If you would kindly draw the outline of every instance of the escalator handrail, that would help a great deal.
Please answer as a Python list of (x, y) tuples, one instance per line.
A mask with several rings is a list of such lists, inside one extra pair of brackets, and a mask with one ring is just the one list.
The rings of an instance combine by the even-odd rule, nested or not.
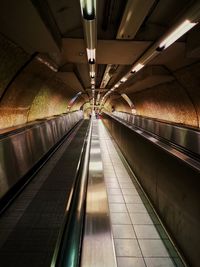
[(57, 119), (59, 117), (64, 117), (76, 112), (80, 112), (76, 110), (77, 111), (71, 111), (67, 113), (63, 113), (58, 115), (53, 116), (40, 119), (36, 119), (35, 121), (28, 122), (24, 124), (18, 125), (11, 127), (0, 129), (0, 142), (3, 138), (4, 139), (9, 137), (31, 129), (31, 128), (38, 127), (42, 125), (48, 121), (52, 121)]
[[(200, 133), (199, 129), (192, 127), (188, 127), (184, 125), (171, 122), (172, 123), (156, 120), (158, 119), (149, 118), (128, 113), (123, 112), (119, 112), (111, 114), (104, 112), (108, 115), (114, 116), (116, 118), (128, 124), (149, 134), (162, 141), (172, 145), (179, 150), (194, 157), (199, 159), (200, 153), (200, 144), (199, 146)], [(132, 119), (129, 121), (130, 117)]]
[(178, 158), (186, 163), (196, 170), (200, 171), (199, 155), (196, 154), (186, 149), (183, 149), (181, 146), (174, 144), (166, 139), (160, 137), (150, 132), (132, 124), (127, 123), (126, 121), (114, 115), (104, 111), (103, 113), (108, 116), (122, 124), (146, 139), (154, 143), (154, 145), (158, 146), (162, 149), (166, 151), (168, 153)]
[(72, 266), (75, 267), (79, 266), (80, 261), (81, 247), (82, 241), (83, 225), (85, 210), (86, 197), (88, 176), (88, 172), (90, 155), (90, 151), (92, 132), (92, 119), (91, 119), (84, 142), (82, 147), (80, 156), (76, 171), (75, 180), (71, 190), (69, 199), (68, 200), (62, 225), (59, 234), (54, 251), (50, 267)]

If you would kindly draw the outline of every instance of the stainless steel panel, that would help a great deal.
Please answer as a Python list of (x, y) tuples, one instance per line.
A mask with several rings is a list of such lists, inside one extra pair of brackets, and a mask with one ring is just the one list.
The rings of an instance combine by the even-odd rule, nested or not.
[[(103, 121), (109, 130), (112, 136), (126, 158), (135, 174), (148, 196), (152, 201), (154, 207), (162, 217), (163, 221), (171, 233), (179, 246), (190, 263), (190, 266), (198, 266), (200, 250), (197, 249), (200, 239), (199, 223), (200, 219), (199, 214), (200, 207), (199, 196), (200, 181), (199, 177), (200, 161), (195, 160), (183, 153), (160, 141), (149, 134), (126, 123), (116, 117), (104, 114)], [(161, 149), (157, 149), (159, 145)], [(187, 241), (189, 237), (190, 242)]]
[(112, 115), (113, 114), (105, 113), (106, 114), (115, 120), (120, 122), (122, 124), (131, 129), (135, 132), (142, 136), (146, 139), (153, 143), (157, 146), (169, 153), (180, 159), (184, 162), (188, 164), (198, 171), (200, 170), (200, 163), (198, 159), (194, 158), (179, 150), (164, 142), (153, 136), (148, 132), (144, 131), (141, 127), (137, 127), (129, 125), (125, 120)]
[(84, 226), (85, 212), (85, 204), (86, 198), (88, 177), (88, 173), (90, 154), (90, 150), (92, 131), (92, 121), (90, 121), (90, 124), (82, 147), (77, 166), (76, 173), (76, 178), (75, 178), (71, 189), (69, 198), (66, 207), (63, 222), (60, 229), (50, 267), (61, 266), (69, 266), (74, 267), (79, 266), (80, 260), (80, 246), (82, 243), (82, 231)]
[(48, 152), (51, 147), (55, 144), (74, 126), (76, 122), (83, 118), (83, 114), (82, 111), (76, 111), (68, 114), (47, 120), (41, 123), (32, 125), (30, 128), (25, 128), (24, 130), (0, 139), (0, 198), (2, 198), (10, 188), (20, 180), (34, 165), (40, 159)]
[(177, 125), (162, 122), (152, 119), (134, 115), (122, 112), (114, 112), (113, 115), (125, 121), (134, 126), (163, 138), (183, 148), (196, 154), (200, 155), (200, 131), (197, 129), (188, 128)]
[(98, 125), (96, 120), (93, 120), (93, 131), (92, 136), (90, 157), (89, 172), (88, 188), (87, 192), (86, 209), (86, 213), (85, 230), (84, 234), (82, 254), (81, 265), (83, 267), (117, 267), (116, 260), (114, 249), (113, 240), (111, 232), (111, 227), (109, 217), (108, 201), (107, 198), (106, 189), (103, 176), (103, 168), (102, 164), (100, 147), (98, 135)]

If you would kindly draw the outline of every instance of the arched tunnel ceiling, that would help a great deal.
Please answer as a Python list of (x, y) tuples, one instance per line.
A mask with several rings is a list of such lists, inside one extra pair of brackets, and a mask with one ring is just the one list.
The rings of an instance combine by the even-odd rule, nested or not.
[[(82, 19), (79, 0), (70, 1), (62, 0), (58, 1), (54, 0), (21, 0), (20, 2), (8, 0), (2, 0), (0, 14), (0, 69), (3, 75), (0, 79), (1, 100), (0, 104), (1, 118), (1, 128), (35, 119), (65, 112), (69, 102), (78, 92), (83, 92), (82, 96), (78, 98), (72, 109), (80, 108), (83, 103), (92, 99), (88, 62), (87, 61)], [(153, 0), (149, 1), (137, 0), (97, 0), (97, 37), (96, 92), (95, 97), (100, 93), (100, 98), (120, 80), (147, 49), (171, 27), (187, 9), (198, 1), (190, 0)], [(194, 29), (190, 31), (158, 56), (148, 63), (148, 65), (126, 83), (118, 88), (116, 95), (110, 96), (106, 104), (111, 109), (114, 105), (118, 109), (129, 111), (129, 105), (120, 97), (116, 100), (117, 94), (125, 93), (130, 97), (136, 108), (138, 114), (179, 122), (179, 109), (173, 105), (181, 106), (182, 115), (187, 112), (188, 120), (184, 123), (199, 126), (200, 115), (199, 106), (199, 78), (193, 73), (198, 73), (200, 52), (200, 28), (198, 24)], [(122, 26), (122, 22), (126, 20), (126, 10), (132, 3), (135, 8), (135, 22), (134, 33), (121, 35), (119, 31)], [(34, 64), (41, 65), (39, 62), (35, 63), (35, 58), (38, 54), (44, 59), (43, 66), (45, 71), (35, 74), (35, 69), (31, 69)], [(107, 65), (111, 65), (110, 79), (104, 89), (100, 87)], [(166, 107), (173, 107), (174, 115), (168, 116)], [(185, 92), (174, 102), (174, 95), (181, 90)], [(33, 89), (34, 79), (39, 79), (40, 84)], [(28, 90), (34, 91), (33, 95), (26, 98)], [(151, 109), (156, 112), (150, 111), (147, 101), (151, 101)], [(25, 100), (17, 101), (18, 95)], [(161, 117), (162, 106), (164, 113)], [(162, 94), (165, 89), (168, 93)], [(49, 69), (52, 63), (54, 67)], [(157, 97), (153, 97), (156, 91)], [(191, 114), (192, 120), (188, 119)], [(10, 118), (5, 120), (6, 116)], [(161, 100), (166, 97), (165, 101)]]

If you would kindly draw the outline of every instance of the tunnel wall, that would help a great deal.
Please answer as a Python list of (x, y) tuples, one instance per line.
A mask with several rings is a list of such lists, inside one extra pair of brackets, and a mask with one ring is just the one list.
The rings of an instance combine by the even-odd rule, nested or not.
[(68, 103), (75, 94), (77, 89), (73, 89), (57, 77), (57, 74), (44, 64), (38, 61), (36, 57), (27, 54), (24, 50), (2, 35), (0, 35), (0, 73), (1, 71), (0, 80), (0, 129), (20, 125), (31, 121), (65, 113), (67, 110)]
[(131, 109), (127, 102), (120, 96), (119, 98), (119, 95), (116, 99), (116, 97), (113, 98), (111, 97), (106, 101), (104, 106), (106, 110), (111, 112), (113, 109), (114, 107), (114, 110), (118, 111), (127, 112), (131, 113)]
[(174, 74), (179, 83), (184, 88), (188, 95), (188, 96), (192, 103), (195, 111), (196, 112), (197, 122), (197, 127), (200, 127), (200, 74), (199, 76), (200, 70), (200, 63), (195, 63), (197, 64), (194, 64), (185, 68), (179, 70), (174, 73), (176, 74)]
[(149, 117), (172, 122), (179, 123), (187, 125), (196, 127), (200, 127), (200, 74), (199, 76), (200, 68), (200, 63), (196, 63), (194, 64), (178, 70), (171, 74), (175, 79), (174, 81), (166, 83), (161, 84), (139, 92), (133, 93), (129, 93), (128, 95), (134, 104), (138, 115)]
[(166, 227), (178, 246), (185, 256), (191, 266), (198, 267), (199, 263), (200, 247), (199, 248), (200, 238), (200, 230), (199, 226), (200, 218), (200, 204), (199, 199), (200, 185), (199, 172), (188, 165), (179, 159), (171, 155), (140, 135), (108, 115), (104, 114), (103, 117), (103, 121), (123, 153), (145, 191), (151, 200), (153, 205), (160, 216)]
[(0, 128), (4, 128), (26, 123), (30, 121), (47, 117), (60, 114), (66, 112), (67, 108), (67, 104), (69, 100), (73, 97), (74, 91), (56, 78), (56, 73), (53, 72), (43, 64), (34, 59), (21, 72), (12, 83), (6, 91), (3, 98), (0, 103)]
[(185, 92), (180, 85), (176, 82), (171, 82), (171, 83), (160, 85), (137, 94), (129, 96), (135, 104), (136, 110), (138, 115), (154, 118), (162, 120), (194, 126), (197, 126), (197, 118), (196, 113), (193, 106), (191, 102), (188, 98)]

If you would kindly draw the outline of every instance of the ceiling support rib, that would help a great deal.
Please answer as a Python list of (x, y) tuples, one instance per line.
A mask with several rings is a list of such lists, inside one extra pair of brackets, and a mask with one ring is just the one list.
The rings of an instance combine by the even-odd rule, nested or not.
[[(130, 40), (134, 38), (137, 32), (144, 20), (146, 16), (149, 12), (155, 2), (155, 0), (148, 0), (150, 1), (142, 0), (128, 0), (118, 31), (116, 39)], [(108, 64), (105, 71), (100, 87), (105, 88), (109, 81), (112, 77), (113, 73), (111, 72), (112, 73), (109, 72), (113, 65), (109, 64)]]
[(129, 0), (126, 5), (126, 6), (121, 22), (117, 35), (116, 39), (132, 40), (135, 36), (138, 30), (142, 24), (145, 18), (148, 14), (151, 9), (151, 8), (155, 2), (155, 0), (147, 0), (149, 1), (143, 0)]
[(104, 99), (117, 88), (121, 85), (120, 84), (125, 82), (143, 68), (148, 63), (165, 49), (166, 49), (188, 31), (197, 24), (199, 23), (200, 19), (200, 2), (198, 1), (193, 4), (171, 28), (143, 54), (132, 66), (132, 69), (123, 77), (105, 94), (103, 100), (102, 98), (102, 102), (106, 100)]

